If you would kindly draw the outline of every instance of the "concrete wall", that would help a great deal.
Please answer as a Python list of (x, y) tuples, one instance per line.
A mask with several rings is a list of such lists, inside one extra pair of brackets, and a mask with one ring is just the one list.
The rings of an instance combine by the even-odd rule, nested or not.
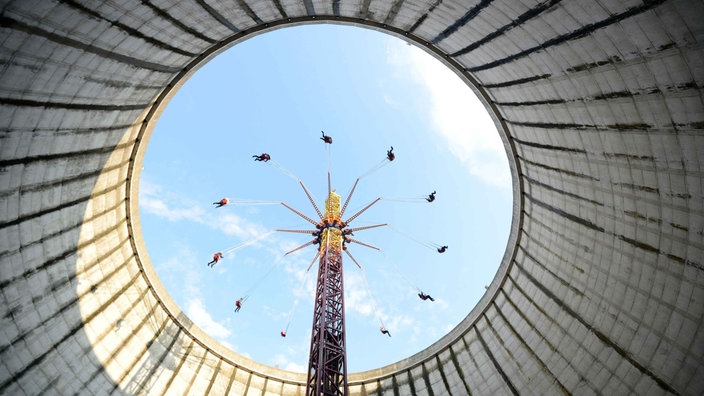
[(141, 158), (153, 123), (175, 88), (200, 64), (228, 46), (268, 30), (292, 24), (329, 22), (355, 24), (406, 37), (431, 51), (465, 77), (495, 113), (513, 162), (515, 198), (513, 231), (500, 272), (477, 307), (466, 306), (469, 313), (462, 325), (423, 352), (390, 366), (349, 376), (353, 395), (454, 394), (700, 394), (704, 393), (704, 4), (697, 0), (370, 0), (348, 1), (306, 0), (170, 1), (2, 0), (0, 8), (0, 394), (78, 393), (303, 394), (304, 376), (261, 365), (225, 349), (192, 324), (165, 294), (146, 255), (140, 233), (136, 199)]

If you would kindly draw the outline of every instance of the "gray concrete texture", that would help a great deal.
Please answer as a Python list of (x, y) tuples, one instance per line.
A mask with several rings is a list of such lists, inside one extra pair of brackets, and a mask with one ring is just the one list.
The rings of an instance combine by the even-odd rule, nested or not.
[(704, 3), (699, 0), (266, 0), (109, 0), (2, 0), (0, 20), (0, 394), (165, 394), (304, 395), (305, 376), (262, 365), (229, 351), (194, 326), (166, 294), (154, 273), (142, 242), (136, 201), (140, 166), (150, 131), (167, 100), (192, 72), (219, 52), (258, 33), (294, 24), (343, 23), (380, 30), (412, 41), (436, 55), (474, 87), (501, 129), (512, 167), (515, 199), (512, 232), (499, 272), (478, 306), (467, 306), (468, 315), (461, 325), (428, 349), (390, 366), (349, 375), (352, 395), (661, 394), (701, 395), (704, 391)]

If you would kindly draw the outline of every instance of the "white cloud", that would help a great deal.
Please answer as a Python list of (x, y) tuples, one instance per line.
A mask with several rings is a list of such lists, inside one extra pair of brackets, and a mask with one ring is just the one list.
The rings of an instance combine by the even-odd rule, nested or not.
[(172, 222), (185, 220), (201, 222), (205, 214), (203, 209), (193, 202), (189, 202), (182, 197), (176, 195), (157, 184), (151, 183), (147, 180), (143, 178), (140, 182), (139, 197), (139, 205), (140, 211), (164, 218)]
[(449, 305), (447, 301), (442, 298), (436, 298), (436, 301), (433, 302), (433, 308), (445, 311), (449, 309)]
[(215, 227), (219, 228), (224, 234), (237, 237), (244, 240), (260, 238), (267, 232), (261, 225), (250, 222), (234, 214), (225, 214), (224, 216), (220, 216), (215, 224)]
[(417, 83), (427, 91), (430, 104), (431, 125), (434, 131), (444, 138), (449, 150), (465, 167), (470, 174), (479, 178), (487, 184), (510, 188), (511, 182), (506, 153), (494, 123), (482, 104), (473, 92), (453, 71), (421, 49), (413, 46), (397, 45), (388, 45), (388, 60), (391, 65), (398, 68), (409, 68), (415, 77)]
[(364, 316), (370, 316), (375, 315), (374, 308), (374, 303), (366, 285), (363, 276), (360, 272), (349, 272), (345, 274), (345, 308)]
[[(316, 253), (312, 250), (307, 252), (308, 256), (301, 256), (295, 259), (291, 256), (287, 256), (287, 260), (292, 260), (284, 266), (284, 271), (291, 275), (294, 281), (295, 287), (293, 290), (293, 296), (297, 301), (306, 300), (313, 300), (315, 293), (315, 287), (317, 270), (317, 266), (313, 265), (307, 273), (306, 271)], [(316, 262), (320, 259), (316, 258)]]
[(202, 293), (203, 285), (202, 272), (197, 270), (197, 260), (192, 251), (186, 246), (180, 246), (173, 256), (162, 262), (156, 264), (161, 274), (179, 274), (178, 280), (181, 293), (179, 297), (183, 303), (184, 312), (200, 328), (219, 342), (232, 350), (238, 350), (227, 340), (232, 334), (227, 325), (215, 320), (207, 310), (204, 303)]
[(272, 357), (271, 364), (274, 366), (286, 370), (296, 372), (301, 372), (305, 373), (307, 370), (307, 366), (306, 366), (290, 361), (290, 358), (283, 354), (277, 354)]
[(303, 365), (292, 362), (288, 362), (283, 368), (285, 370), (295, 372), (299, 372), (303, 373), (307, 372), (307, 367)]
[(155, 267), (162, 276), (172, 276), (177, 277), (173, 274), (178, 274), (178, 281), (183, 292), (182, 295), (186, 300), (200, 297), (200, 289), (202, 286), (201, 272), (196, 269), (199, 261), (189, 247), (182, 245), (175, 251), (173, 256), (161, 262), (154, 263)]
[(375, 322), (381, 322), (392, 334), (408, 332), (413, 332), (421, 326), (417, 326), (415, 320), (407, 314), (389, 313), (381, 306), (374, 299), (370, 293), (363, 274), (359, 272), (351, 272), (345, 274), (345, 307), (348, 313), (351, 312), (367, 317), (372, 317)]
[(398, 106), (398, 102), (391, 97), (387, 95), (384, 95), (383, 98), (384, 102), (390, 105), (391, 106), (397, 107)]
[(442, 327), (442, 332), (445, 334), (449, 333), (452, 330), (458, 325), (456, 324), (452, 324), (448, 323)]
[(215, 321), (205, 308), (203, 303), (200, 298), (195, 298), (188, 301), (186, 307), (186, 314), (191, 320), (208, 334), (223, 344), (232, 333), (222, 324)]
[(261, 312), (272, 320), (272, 322), (279, 322), (288, 318), (288, 313), (275, 308), (268, 305), (263, 305), (261, 308)]
[(199, 223), (218, 230), (229, 236), (233, 236), (243, 240), (257, 239), (266, 235), (267, 230), (259, 224), (251, 222), (235, 214), (229, 213), (224, 214), (206, 210), (200, 203), (194, 202), (184, 197), (167, 190), (163, 187), (143, 179), (140, 183), (139, 206), (141, 211), (163, 218), (173, 222), (184, 220)]
[(385, 318), (384, 322), (387, 328), (395, 330), (400, 333), (404, 332), (408, 329), (416, 329), (421, 326), (415, 326), (415, 322), (411, 316), (403, 314), (401, 315), (396, 315)]
[(230, 343), (221, 339), (222, 340), (218, 340), (220, 343), (229, 349), (235, 351), (237, 350), (235, 346), (234, 346)]
[(200, 221), (204, 214), (203, 210), (196, 206), (192, 206), (181, 208), (171, 208), (165, 201), (147, 193), (142, 193), (140, 196), (140, 210), (169, 220), (173, 222), (183, 220)]

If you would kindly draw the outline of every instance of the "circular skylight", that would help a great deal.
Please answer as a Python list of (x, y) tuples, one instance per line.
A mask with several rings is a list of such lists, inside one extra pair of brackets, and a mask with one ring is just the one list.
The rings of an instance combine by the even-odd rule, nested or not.
[[(390, 364), (424, 349), (457, 325), (478, 301), (493, 278), (506, 248), (512, 213), (511, 177), (504, 147), (489, 114), (465, 83), (445, 66), (415, 46), (376, 31), (337, 25), (313, 25), (282, 29), (254, 37), (217, 56), (189, 79), (173, 98), (156, 124), (143, 164), (139, 199), (142, 230), (151, 261), (167, 290), (191, 320), (226, 347), (265, 364), (297, 372), (307, 372), (317, 262), (307, 271), (316, 254), (317, 244), (284, 255), (315, 238), (306, 234), (271, 232), (276, 229), (311, 230), (313, 225), (279, 203), (283, 202), (314, 220), (320, 219), (299, 181), (307, 187), (316, 205), (322, 209), (328, 192), (328, 170), (331, 176), (331, 187), (346, 200), (355, 181), (359, 180), (344, 216), (348, 218), (378, 198), (382, 199), (356, 218), (350, 227), (384, 224), (389, 225), (355, 232), (354, 238), (381, 250), (354, 243), (347, 246), (361, 268), (344, 254), (347, 357), (348, 372), (362, 371)], [(225, 256), (211, 268), (207, 264), (218, 251)], [(254, 161), (253, 155), (268, 153), (272, 161)], [(331, 145), (321, 140), (321, 131), (334, 139)], [(245, 298), (242, 308), (234, 313), (236, 299)], [(213, 203), (227, 197), (230, 203), (218, 208)], [(431, 295), (436, 301), (419, 299), (420, 291)], [(393, 145), (394, 161), (388, 161), (387, 152)], [(434, 191), (436, 199), (431, 203), (425, 199)], [(437, 247), (448, 245), (446, 253), (438, 253)], [(379, 333), (383, 325), (393, 337)]]

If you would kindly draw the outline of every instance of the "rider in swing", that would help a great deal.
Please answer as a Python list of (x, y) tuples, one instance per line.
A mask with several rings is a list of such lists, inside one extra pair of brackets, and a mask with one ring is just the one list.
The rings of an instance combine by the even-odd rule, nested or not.
[(434, 298), (429, 295), (424, 293), (425, 292), (420, 291), (418, 294), (418, 295), (420, 299), (425, 301), (426, 300), (435, 301)]
[(320, 139), (324, 141), (324, 143), (331, 144), (333, 143), (333, 140), (331, 136), (325, 135), (324, 131), (321, 131), (322, 135), (322, 136)]
[(251, 156), (253, 157), (255, 161), (259, 161), (268, 162), (271, 158), (269, 154), (267, 153), (263, 153), (260, 155), (255, 155)]

